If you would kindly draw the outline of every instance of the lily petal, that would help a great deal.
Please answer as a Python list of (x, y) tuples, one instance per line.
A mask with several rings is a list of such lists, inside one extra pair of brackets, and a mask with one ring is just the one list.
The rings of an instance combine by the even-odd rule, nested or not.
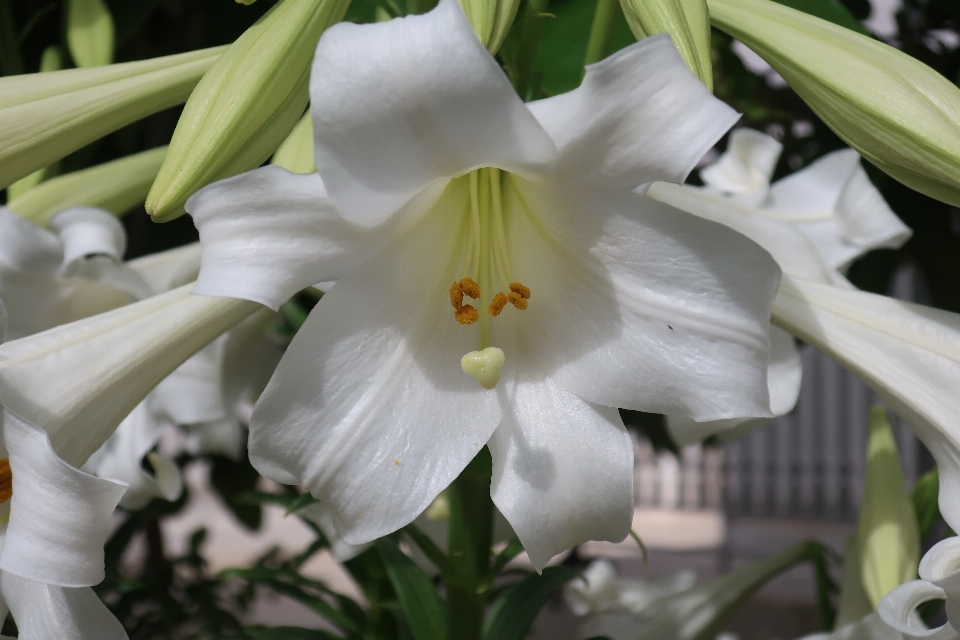
[(671, 208), (635, 192), (572, 192), (552, 183), (550, 192), (525, 182), (517, 191), (526, 211), (511, 212), (517, 243), (511, 252), (516, 270), (532, 291), (531, 303), (522, 316), (523, 340), (559, 384), (584, 399), (597, 404), (691, 417), (697, 420), (770, 415), (766, 370), (769, 357), (769, 305), (775, 293), (780, 270), (766, 251), (734, 231)]
[(210, 185), (193, 195), (186, 204), (200, 233), (202, 250), (200, 274), (194, 292), (198, 295), (234, 297), (259, 302), (275, 310), (296, 292), (318, 282), (338, 279), (383, 244), (379, 239), (384, 233), (364, 230), (342, 219), (328, 197), (323, 183), (317, 174), (295, 174), (277, 166), (267, 166)]
[(931, 452), (941, 470), (939, 502), (942, 515), (952, 527), (960, 527), (960, 439), (956, 419), (960, 412), (960, 397), (956, 392), (960, 378), (960, 315), (865, 292), (812, 282), (785, 275), (771, 313), (774, 322), (829, 355), (860, 378), (884, 400), (894, 412), (906, 421)]
[(923, 580), (915, 580), (900, 585), (887, 594), (879, 604), (877, 614), (887, 626), (902, 635), (903, 640), (957, 640), (960, 636), (950, 623), (934, 629), (927, 629), (916, 613), (917, 607), (928, 601), (945, 598), (943, 589)]
[(528, 104), (530, 109), (555, 142), (559, 153), (558, 171), (562, 178), (601, 187), (631, 189), (656, 180), (681, 183), (701, 158), (740, 117), (735, 111), (713, 96), (683, 62), (673, 45), (669, 35), (659, 34), (642, 40), (589, 67), (581, 87), (570, 92)]
[(199, 241), (177, 248), (152, 254), (128, 261), (126, 265), (141, 276), (147, 283), (154, 294), (160, 294), (192, 282), (196, 280), (199, 273), (200, 265), (201, 249)]
[(66, 587), (79, 587), (97, 584), (104, 579), (104, 546), (114, 510), (127, 486), (123, 483), (89, 475), (65, 463), (53, 450), (48, 436), (43, 430), (6, 411), (3, 428), (13, 480), (9, 522), (0, 555), (0, 569), (39, 582)]
[(555, 158), (556, 151), (552, 141), (519, 98), (504, 73), (477, 38), (456, 0), (442, 0), (434, 11), (381, 23), (358, 25), (343, 23), (331, 27), (319, 40), (310, 85), (314, 121), (316, 165), (331, 198), (344, 218), (369, 227), (384, 221), (432, 181), (453, 178), (479, 166), (495, 166), (519, 174), (541, 173)]
[(700, 171), (700, 175), (705, 184), (722, 192), (739, 196), (742, 203), (745, 197), (750, 204), (757, 204), (765, 198), (769, 189), (770, 181), (783, 148), (782, 144), (772, 137), (750, 129), (738, 129), (731, 134), (727, 149), (717, 162)]
[[(799, 396), (802, 379), (802, 361), (793, 336), (779, 328), (771, 325), (770, 330), (771, 348), (767, 376), (771, 413), (775, 416), (785, 415), (795, 407)], [(700, 442), (713, 435), (718, 435), (725, 440), (740, 438), (770, 422), (765, 418), (730, 418), (716, 421), (698, 422), (686, 417), (678, 416), (667, 416), (666, 424), (672, 438), (681, 447)]]
[(362, 544), (411, 523), (458, 474), (484, 445), (502, 418), (498, 396), (509, 391), (512, 379), (509, 361), (502, 371), (499, 388), (487, 391), (459, 368), (462, 355), (477, 348), (477, 328), (458, 325), (449, 301), (449, 285), (457, 279), (458, 256), (439, 255), (462, 231), (458, 217), (448, 215), (452, 207), (462, 210), (467, 194), (461, 182), (461, 192), (446, 195), (460, 199), (450, 203), (443, 200), (411, 230), (336, 284), (319, 302), (290, 345), (255, 408), (250, 431), (250, 461), (263, 475), (287, 484), (299, 483), (334, 510), (338, 529), (349, 544)]
[(126, 245), (126, 234), (122, 225), (115, 216), (106, 211), (91, 207), (74, 207), (60, 212), (50, 218), (50, 226), (58, 236), (63, 245), (63, 263), (65, 267), (92, 254), (98, 254), (108, 256), (116, 261), (122, 260)]
[(513, 528), (538, 572), (556, 554), (589, 540), (621, 541), (629, 534), (633, 513), (633, 449), (630, 438), (616, 409), (587, 403), (547, 378), (535, 374), (528, 365), (530, 356), (520, 353), (524, 363), (518, 378), (513, 401), (489, 443), (493, 464), (491, 498)]
[(19, 631), (19, 640), (128, 640), (128, 636), (118, 621), (90, 588), (63, 588), (26, 579), (4, 571), (0, 578), (0, 588), (9, 605)]
[(769, 251), (784, 272), (823, 282), (833, 282), (832, 275), (821, 261), (816, 247), (808, 236), (794, 226), (753, 214), (750, 207), (742, 202), (709, 191), (663, 182), (657, 182), (650, 186), (647, 195), (651, 198), (709, 220), (726, 225), (753, 240)]
[[(156, 497), (170, 501), (175, 500), (180, 496), (183, 486), (179, 469), (173, 461), (159, 454), (151, 452), (161, 437), (162, 426), (148, 408), (148, 401), (144, 401), (123, 421), (101, 450), (91, 458), (101, 455), (94, 469), (97, 476), (121, 481), (129, 485), (120, 502), (125, 509), (140, 509)], [(154, 475), (148, 474), (140, 464), (145, 457), (153, 469)]]

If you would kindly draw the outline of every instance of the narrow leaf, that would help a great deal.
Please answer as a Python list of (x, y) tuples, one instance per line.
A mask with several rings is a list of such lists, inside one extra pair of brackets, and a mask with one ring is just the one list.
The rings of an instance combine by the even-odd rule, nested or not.
[(580, 574), (576, 570), (565, 566), (546, 567), (541, 575), (532, 574), (523, 580), (505, 594), (501, 604), (486, 620), (483, 633), (484, 640), (524, 640), (540, 610), (554, 592)]
[(385, 537), (377, 541), (377, 549), (384, 564), (391, 583), (396, 592), (412, 632), (417, 640), (442, 640), (445, 629), (445, 618), (443, 604), (431, 580), (413, 561), (400, 551), (395, 542)]

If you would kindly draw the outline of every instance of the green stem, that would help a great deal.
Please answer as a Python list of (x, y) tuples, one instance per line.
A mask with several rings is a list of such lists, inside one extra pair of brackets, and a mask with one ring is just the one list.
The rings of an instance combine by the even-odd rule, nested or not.
[(584, 64), (585, 66), (603, 59), (611, 53), (613, 44), (613, 38), (616, 30), (617, 20), (621, 11), (619, 0), (598, 0), (588, 41)]
[(480, 640), (482, 631), (484, 611), (488, 595), (486, 587), (491, 561), (493, 506), (490, 496), (490, 481), (492, 470), (492, 462), (486, 446), (473, 460), (448, 489), (450, 508), (449, 533), (449, 555), (454, 575), (449, 577), (446, 584), (447, 628), (447, 640)]
[(515, 59), (515, 69), (514, 86), (518, 94), (524, 100), (529, 102), (533, 97), (530, 85), (543, 25), (543, 15), (549, 7), (549, 0), (528, 0), (527, 8), (520, 34), (520, 42)]

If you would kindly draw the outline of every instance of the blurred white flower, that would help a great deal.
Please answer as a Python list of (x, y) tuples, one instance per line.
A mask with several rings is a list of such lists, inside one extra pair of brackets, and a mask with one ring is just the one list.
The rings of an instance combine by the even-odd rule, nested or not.
[(123, 228), (114, 216), (102, 210), (78, 207), (60, 212), (51, 218), (53, 232), (22, 219), (6, 207), (0, 207), (0, 295), (5, 301), (9, 315), (8, 338), (15, 339), (120, 306), (149, 295), (149, 287), (138, 274), (120, 264), (127, 239)]
[(487, 443), (493, 456), (492, 499), (513, 527), (537, 568), (562, 550), (589, 539), (620, 540), (628, 533), (632, 512), (632, 446), (615, 407), (688, 415), (699, 420), (770, 413), (765, 371), (768, 358), (767, 305), (779, 273), (770, 256), (737, 233), (654, 202), (636, 189), (655, 180), (680, 181), (737, 117), (687, 70), (667, 35), (648, 38), (590, 67), (580, 89), (526, 106), (477, 38), (455, 0), (444, 0), (428, 14), (361, 26), (344, 23), (329, 28), (318, 44), (310, 86), (318, 174), (299, 175), (272, 165), (208, 186), (186, 204), (200, 232), (203, 255), (196, 293), (253, 299), (274, 308), (309, 284), (336, 280), (294, 339), (254, 411), (250, 437), (250, 459), (261, 473), (283, 483), (299, 483), (333, 509), (337, 528), (349, 544), (362, 544), (412, 522)]

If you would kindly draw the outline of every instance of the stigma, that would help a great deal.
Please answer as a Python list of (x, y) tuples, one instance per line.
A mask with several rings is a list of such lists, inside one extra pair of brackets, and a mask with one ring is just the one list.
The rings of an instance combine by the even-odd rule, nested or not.
[(498, 384), (500, 377), (500, 371), (505, 361), (505, 353), (497, 347), (488, 347), (480, 351), (473, 351), (464, 355), (461, 360), (461, 367), (463, 371), (473, 377), (486, 389), (494, 389)]

